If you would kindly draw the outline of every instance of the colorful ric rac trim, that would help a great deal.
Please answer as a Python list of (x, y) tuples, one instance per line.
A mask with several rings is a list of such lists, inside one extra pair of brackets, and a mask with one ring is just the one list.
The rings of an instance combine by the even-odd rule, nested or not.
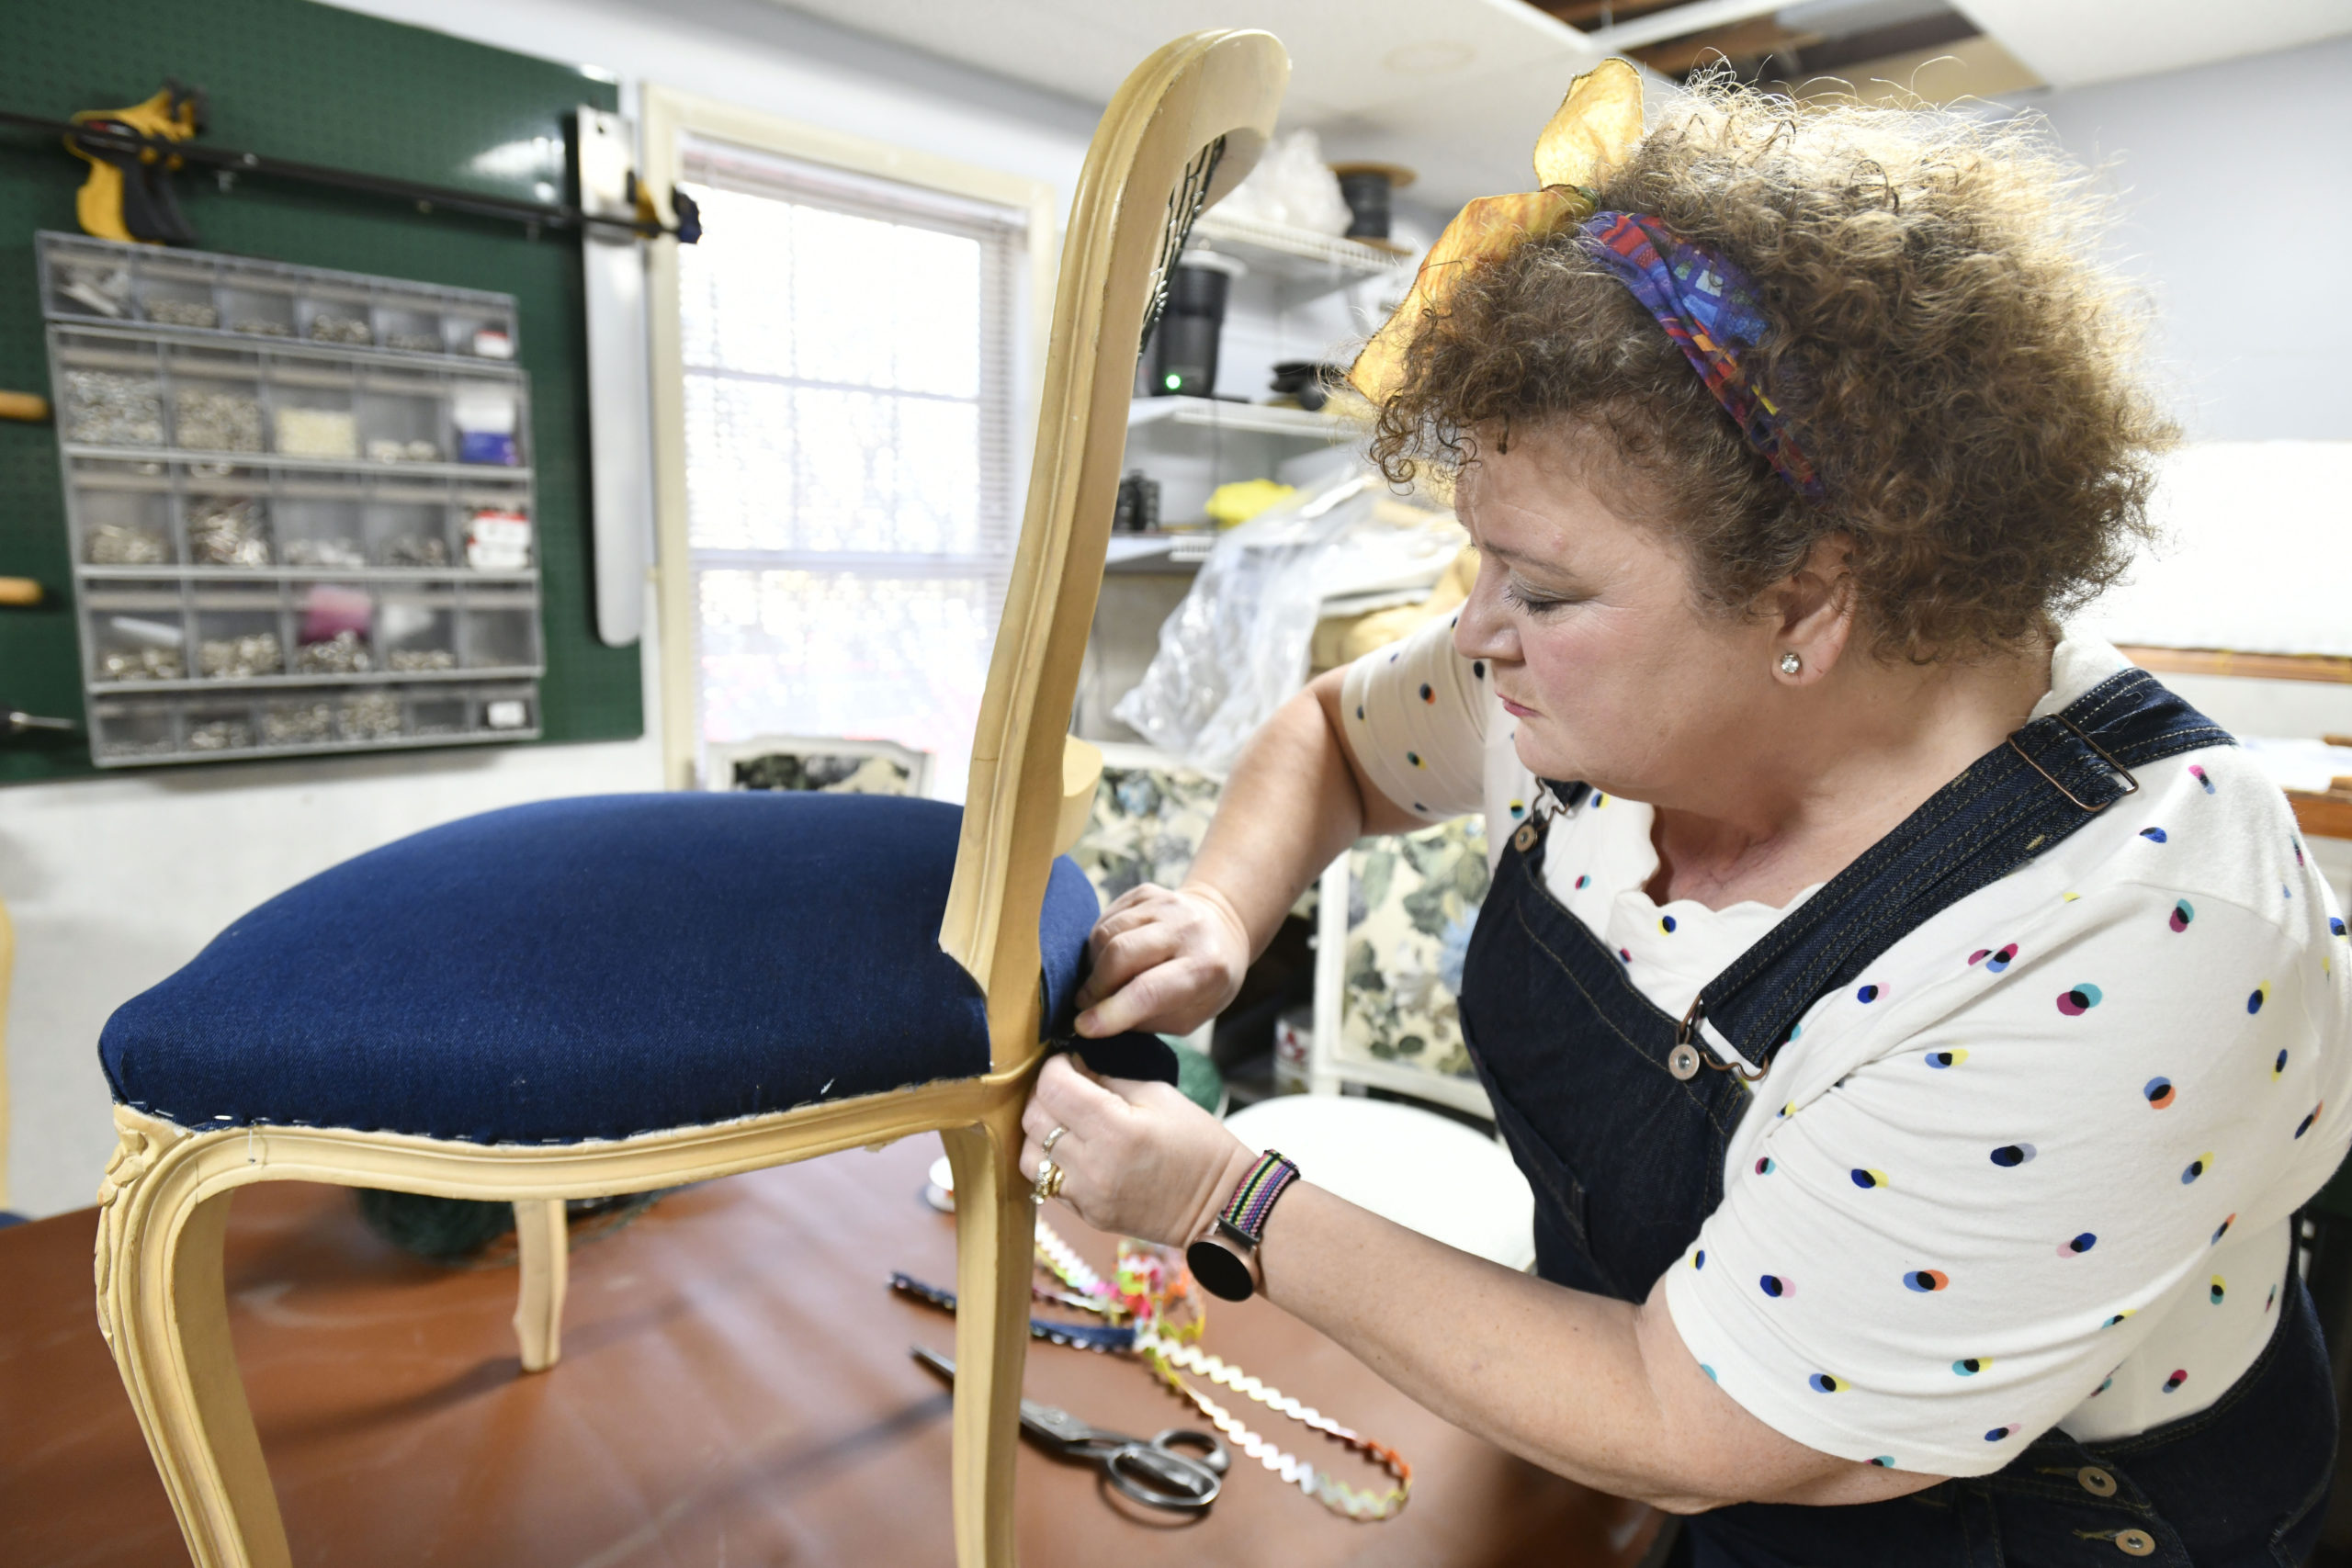
[[(1051, 1300), (1099, 1300), (1104, 1315), (1132, 1323), (1135, 1351), (1160, 1382), (1196, 1408), (1245, 1454), (1332, 1512), (1361, 1522), (1393, 1518), (1410, 1499), (1411, 1467), (1396, 1450), (1362, 1435), (1197, 1347), (1204, 1324), (1204, 1304), (1187, 1270), (1155, 1250), (1122, 1242), (1116, 1283), (1106, 1282), (1042, 1219), (1035, 1235), (1036, 1259), (1069, 1293), (1051, 1292)], [(1179, 1376), (1180, 1369), (1248, 1397), (1334, 1440), (1387, 1472), (1396, 1484), (1379, 1493), (1352, 1486), (1250, 1430), (1236, 1415)], [(1265, 1204), (1296, 1176), (1295, 1168), (1272, 1156), (1289, 1174), (1272, 1181)], [(1233, 1207), (1241, 1207), (1259, 1180), (1245, 1181)]]

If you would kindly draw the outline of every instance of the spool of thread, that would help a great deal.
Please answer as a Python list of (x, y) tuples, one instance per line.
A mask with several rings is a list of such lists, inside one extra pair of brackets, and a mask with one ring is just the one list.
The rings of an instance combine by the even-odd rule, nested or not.
[(1330, 165), (1352, 220), (1344, 237), (1368, 241), (1386, 242), (1391, 233), (1391, 197), (1394, 191), (1410, 185), (1416, 177), (1413, 171), (1394, 164), (1376, 163), (1348, 163)]

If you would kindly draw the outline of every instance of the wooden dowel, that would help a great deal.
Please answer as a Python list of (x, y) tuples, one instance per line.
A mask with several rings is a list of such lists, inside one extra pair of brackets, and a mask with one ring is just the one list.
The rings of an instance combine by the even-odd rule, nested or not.
[(0, 418), (35, 423), (45, 422), (51, 418), (51, 410), (48, 400), (36, 394), (12, 391), (0, 391)]

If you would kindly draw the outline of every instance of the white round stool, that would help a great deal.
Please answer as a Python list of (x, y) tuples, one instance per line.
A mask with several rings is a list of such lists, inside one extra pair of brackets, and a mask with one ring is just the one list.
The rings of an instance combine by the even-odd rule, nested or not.
[(1437, 1112), (1391, 1101), (1337, 1095), (1289, 1094), (1264, 1100), (1228, 1115), (1226, 1124), (1252, 1148), (1274, 1148), (1299, 1167), (1302, 1177), (1357, 1205), (1445, 1244), (1516, 1269), (1531, 1269), (1534, 1259), (1532, 1192), (1506, 1148), (1498, 1142)]

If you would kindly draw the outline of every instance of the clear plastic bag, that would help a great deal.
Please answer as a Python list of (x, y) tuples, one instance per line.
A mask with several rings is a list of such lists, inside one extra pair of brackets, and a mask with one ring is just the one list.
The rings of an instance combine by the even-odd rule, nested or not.
[(1336, 235), (1345, 234), (1352, 220), (1335, 177), (1324, 160), (1318, 139), (1313, 130), (1300, 130), (1272, 141), (1251, 172), (1219, 205), (1217, 211), (1226, 215)]
[(1227, 772), (1250, 738), (1306, 682), (1312, 635), (1326, 601), (1388, 591), (1427, 592), (1467, 539), (1453, 514), (1406, 504), (1386, 494), (1376, 476), (1365, 472), (1279, 506), (1221, 535), (1186, 598), (1162, 626), (1159, 650), (1140, 681), (1112, 711), (1154, 744), (1214, 774)]

